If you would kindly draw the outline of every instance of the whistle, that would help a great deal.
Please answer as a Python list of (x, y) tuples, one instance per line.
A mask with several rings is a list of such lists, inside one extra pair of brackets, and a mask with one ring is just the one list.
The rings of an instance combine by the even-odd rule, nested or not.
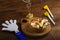
[(45, 4), (44, 9), (46, 9), (47, 10), (52, 18), (54, 18), (54, 17), (47, 4), (46, 6)]
[(48, 12), (45, 12), (44, 15), (48, 17), (53, 24), (55, 25), (55, 22), (54, 21), (50, 16)]

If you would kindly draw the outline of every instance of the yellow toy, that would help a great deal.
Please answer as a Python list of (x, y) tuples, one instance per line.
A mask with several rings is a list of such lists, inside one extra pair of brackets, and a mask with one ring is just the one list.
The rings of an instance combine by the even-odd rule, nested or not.
[(50, 16), (48, 12), (45, 12), (44, 15), (48, 17), (53, 24), (55, 25), (55, 23), (51, 17)]
[(54, 18), (54, 17), (49, 8), (48, 5), (45, 5), (44, 8), (45, 9), (48, 11), (52, 18)]

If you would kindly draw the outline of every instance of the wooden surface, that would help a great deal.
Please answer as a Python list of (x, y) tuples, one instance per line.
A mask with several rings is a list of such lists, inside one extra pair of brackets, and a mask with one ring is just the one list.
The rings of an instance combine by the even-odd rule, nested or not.
[[(27, 9), (25, 6), (25, 4), (26, 3), (22, 2), (22, 0), (0, 0), (0, 40), (19, 40), (13, 32), (6, 32), (1, 30), (3, 26), (1, 24), (6, 20), (14, 19), (18, 20), (18, 23), (20, 29), (20, 22), (21, 18), (26, 18), (24, 17), (28, 14)], [(33, 39), (38, 40), (60, 40), (60, 1), (58, 0), (33, 0), (31, 1), (32, 3), (32, 8), (31, 12), (33, 12), (34, 16), (40, 17), (44, 17), (43, 12), (44, 14), (45, 10), (43, 10), (43, 7), (46, 3), (50, 8), (50, 9), (55, 17), (55, 19), (54, 19), (56, 23), (56, 25), (54, 27), (52, 24), (52, 29), (49, 34), (41, 38), (31, 38), (27, 37), (28, 40), (35, 40)]]

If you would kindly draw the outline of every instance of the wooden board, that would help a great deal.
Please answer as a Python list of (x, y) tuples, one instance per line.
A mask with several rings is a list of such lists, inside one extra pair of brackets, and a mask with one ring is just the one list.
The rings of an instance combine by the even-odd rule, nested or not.
[[(26, 8), (24, 2), (23, 2), (20, 0), (0, 0), (0, 40), (19, 40), (13, 32), (6, 32), (1, 30), (3, 26), (1, 24), (6, 20), (14, 19), (18, 20), (18, 24), (20, 28), (21, 27), (20, 24), (21, 18), (25, 18), (25, 17), (28, 13)], [(32, 3), (33, 3), (32, 6), (32, 11), (34, 15), (35, 16), (40, 17), (44, 17), (43, 13), (47, 10), (43, 10), (43, 6), (46, 4), (47, 4), (55, 17), (55, 19), (54, 19), (56, 23), (56, 25), (54, 27), (52, 24), (52, 29), (50, 33), (46, 36), (42, 38), (31, 38), (27, 37), (28, 40), (35, 40), (33, 39), (40, 40), (60, 40), (60, 0), (51, 0), (47, 1), (45, 0), (43, 3), (43, 0), (42, 1), (41, 3), (40, 0), (33, 0)]]

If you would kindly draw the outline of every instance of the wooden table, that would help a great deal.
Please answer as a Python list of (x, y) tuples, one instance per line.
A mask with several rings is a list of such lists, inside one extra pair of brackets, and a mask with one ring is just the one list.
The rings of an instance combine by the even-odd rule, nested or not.
[[(25, 3), (20, 0), (0, 0), (0, 40), (19, 40), (14, 33), (15, 32), (9, 32), (3, 31), (1, 30), (3, 26), (1, 25), (5, 20), (16, 19), (18, 22), (19, 28), (20, 26), (21, 28), (20, 23), (21, 18), (26, 18), (24, 17), (28, 14), (27, 9), (25, 6), (26, 6)], [(52, 25), (52, 29), (49, 34), (45, 36), (40, 38), (41, 37), (37, 38), (31, 38), (27, 37), (28, 40), (35, 40), (33, 39), (40, 40), (60, 40), (60, 1), (58, 0), (47, 0), (49, 1), (43, 0), (32, 0), (32, 8), (31, 13), (32, 11), (35, 17), (37, 16), (38, 17), (44, 17), (43, 12), (44, 14), (45, 10), (43, 10), (43, 7), (46, 3), (50, 8), (50, 9), (55, 17), (55, 19), (54, 19), (56, 23), (56, 25), (54, 25), (56, 26)]]

